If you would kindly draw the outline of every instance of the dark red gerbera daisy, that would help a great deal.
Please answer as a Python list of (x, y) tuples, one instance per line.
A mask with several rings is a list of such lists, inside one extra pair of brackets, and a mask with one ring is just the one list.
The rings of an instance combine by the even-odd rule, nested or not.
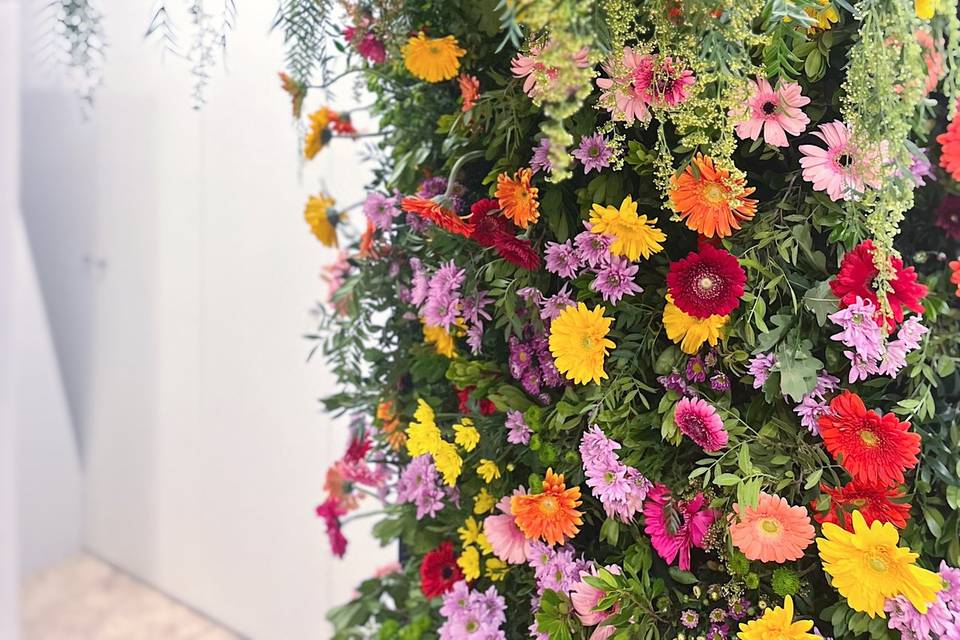
[(333, 554), (339, 557), (343, 557), (347, 547), (347, 540), (342, 532), (340, 518), (346, 514), (346, 510), (341, 506), (339, 501), (335, 496), (330, 496), (327, 500), (316, 508), (316, 512), (317, 516), (323, 519), (326, 526), (326, 530)]
[(491, 214), (500, 208), (498, 201), (493, 199), (481, 199), (472, 205), (470, 222), (474, 227), (472, 238), (482, 246), (495, 249), (500, 257), (513, 264), (527, 270), (536, 270), (540, 265), (540, 257), (532, 248), (530, 242), (515, 236), (517, 230), (514, 224), (505, 217)]
[(463, 220), (453, 211), (442, 206), (438, 203), (430, 199), (413, 196), (403, 197), (401, 204), (401, 208), (408, 213), (412, 213), (428, 220), (450, 232), (469, 238), (473, 234), (474, 228), (473, 224), (468, 223)]
[(451, 541), (445, 541), (425, 555), (420, 567), (421, 589), (424, 595), (429, 598), (440, 596), (452, 588), (454, 584), (463, 578), (462, 572), (457, 564)]
[(818, 418), (822, 438), (827, 449), (854, 478), (862, 484), (886, 487), (891, 487), (904, 483), (904, 471), (917, 466), (920, 447), (920, 435), (909, 430), (909, 422), (902, 422), (893, 414), (882, 415), (867, 409), (859, 395), (845, 391), (830, 402), (830, 411)]
[(939, 163), (951, 176), (954, 180), (960, 180), (960, 119), (956, 118), (950, 122), (945, 132), (941, 134), (937, 137), (937, 141), (941, 146), (941, 151)]
[(825, 513), (815, 513), (814, 518), (821, 523), (830, 522), (852, 531), (852, 513), (855, 509), (860, 511), (868, 525), (875, 521), (890, 523), (899, 528), (905, 527), (910, 515), (910, 503), (894, 502), (905, 496), (898, 488), (876, 487), (855, 480), (842, 487), (834, 488), (822, 484), (820, 490), (830, 496), (831, 502), (829, 511)]
[(698, 252), (690, 252), (686, 258), (671, 263), (667, 277), (668, 290), (676, 306), (689, 315), (699, 318), (707, 318), (713, 315), (725, 316), (737, 307), (744, 292), (746, 276), (736, 257), (725, 250), (717, 248), (707, 243), (702, 243)]
[(947, 194), (941, 202), (937, 210), (937, 216), (936, 225), (945, 231), (948, 236), (954, 239), (960, 239), (960, 196), (952, 194)]
[[(462, 389), (457, 389), (457, 394), (459, 402), (459, 412), (467, 414), (473, 413), (469, 405), (470, 395), (477, 388), (474, 386), (469, 386)], [(488, 399), (484, 398), (479, 400), (478, 404), (481, 415), (487, 416), (491, 415), (496, 411), (496, 407), (493, 402)]]
[[(846, 307), (855, 302), (857, 297), (870, 300), (880, 308), (874, 285), (874, 281), (878, 273), (873, 261), (874, 246), (871, 240), (866, 240), (844, 256), (837, 274), (829, 283), (833, 293), (841, 300), (841, 306)], [(891, 265), (896, 275), (890, 283), (892, 290), (887, 295), (893, 316), (886, 318), (888, 330), (892, 332), (898, 324), (903, 321), (906, 308), (920, 314), (924, 311), (920, 302), (927, 294), (927, 286), (917, 283), (917, 275), (913, 267), (905, 268), (900, 258), (891, 257)]]

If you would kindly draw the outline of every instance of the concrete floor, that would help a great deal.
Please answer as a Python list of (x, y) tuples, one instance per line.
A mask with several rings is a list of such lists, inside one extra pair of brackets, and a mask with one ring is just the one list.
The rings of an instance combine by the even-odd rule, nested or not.
[(209, 619), (90, 555), (79, 555), (37, 575), (25, 583), (22, 598), (22, 624), (24, 640), (241, 640), (240, 636), (228, 631)]

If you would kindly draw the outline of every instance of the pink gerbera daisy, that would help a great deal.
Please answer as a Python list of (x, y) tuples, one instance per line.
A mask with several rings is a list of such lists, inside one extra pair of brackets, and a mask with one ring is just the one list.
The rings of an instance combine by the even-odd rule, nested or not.
[(825, 191), (833, 201), (842, 200), (863, 192), (866, 185), (877, 189), (881, 184), (870, 165), (873, 159), (852, 144), (850, 131), (841, 120), (819, 125), (819, 131), (812, 134), (828, 145), (826, 149), (813, 145), (800, 145), (799, 150), (805, 156), (800, 159), (803, 179), (813, 184), (814, 191)]
[(678, 66), (671, 57), (667, 56), (658, 64), (653, 56), (644, 56), (633, 72), (634, 91), (644, 99), (648, 104), (658, 107), (668, 106), (673, 107), (684, 101), (689, 95), (689, 88), (695, 84), (695, 76), (691, 70)]
[(752, 85), (752, 92), (740, 116), (740, 120), (736, 127), (736, 133), (740, 138), (757, 140), (762, 133), (765, 142), (776, 147), (785, 147), (789, 145), (786, 134), (796, 136), (803, 132), (810, 121), (801, 108), (809, 103), (810, 99), (802, 95), (800, 85), (792, 82), (779, 83), (775, 90), (765, 78), (759, 77)]
[[(486, 517), (483, 524), (484, 533), (495, 554), (499, 559), (511, 564), (518, 564), (525, 563), (528, 559), (528, 551), (530, 544), (526, 537), (516, 524), (511, 507), (511, 496), (505, 496), (498, 502), (497, 507), (501, 513)], [(526, 491), (522, 487), (514, 491), (513, 495), (526, 495)]]
[(699, 492), (693, 500), (678, 500), (673, 497), (669, 488), (659, 483), (650, 491), (644, 504), (645, 532), (651, 539), (652, 546), (665, 561), (672, 564), (676, 559), (681, 570), (690, 570), (690, 554), (693, 546), (701, 547), (707, 530), (717, 517), (717, 512), (706, 507), (706, 498)]
[[(650, 56), (639, 54), (629, 47), (625, 47), (620, 60), (613, 59), (603, 65), (603, 70), (609, 76), (597, 79), (597, 86), (603, 90), (599, 103), (612, 113), (614, 120), (621, 120), (630, 125), (636, 120), (646, 123), (651, 116), (644, 97), (638, 92), (634, 91), (633, 81), (635, 72)], [(618, 76), (618, 71), (624, 72)]]
[(792, 506), (782, 497), (761, 492), (756, 507), (745, 507), (735, 504), (733, 508), (739, 519), (730, 525), (731, 537), (734, 545), (750, 560), (781, 563), (800, 559), (804, 554), (804, 550), (813, 540), (815, 533), (806, 509), (802, 506)]
[(675, 409), (674, 419), (679, 430), (707, 452), (717, 451), (723, 448), (728, 443), (728, 434), (723, 425), (723, 421), (712, 406), (702, 399), (685, 397), (678, 402)]

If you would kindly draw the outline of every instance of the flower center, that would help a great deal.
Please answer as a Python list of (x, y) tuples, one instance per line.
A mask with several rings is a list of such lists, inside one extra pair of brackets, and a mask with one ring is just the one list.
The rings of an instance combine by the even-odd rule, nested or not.
[(881, 558), (877, 557), (871, 557), (869, 560), (870, 567), (874, 570), (878, 572), (885, 572), (887, 569), (887, 565), (885, 561)]
[(466, 623), (465, 628), (468, 633), (472, 633), (478, 629), (479, 625), (475, 620), (470, 620)]
[(711, 204), (717, 205), (726, 201), (726, 191), (723, 186), (715, 183), (711, 183), (704, 186), (702, 193), (703, 197)]
[(597, 158), (600, 154), (600, 150), (598, 146), (594, 146), (589, 149), (589, 156), (593, 158)]
[(761, 108), (762, 112), (766, 115), (773, 115), (777, 110), (777, 105), (771, 100), (767, 100), (769, 101), (764, 102)]
[(450, 579), (452, 576), (453, 572), (451, 567), (447, 566), (444, 566), (441, 572), (442, 577), (446, 580)]
[(879, 443), (879, 438), (872, 431), (866, 430), (862, 430), (859, 434), (861, 440), (863, 444), (869, 447), (876, 447)]
[(434, 56), (438, 55), (441, 51), (439, 47), (435, 45), (430, 45), (428, 48), (429, 53)]
[(546, 515), (552, 515), (557, 512), (558, 506), (556, 498), (551, 496), (543, 498), (540, 502), (540, 511)]
[(770, 534), (774, 534), (778, 533), (780, 529), (780, 525), (776, 520), (768, 518), (769, 519), (764, 519), (761, 523), (761, 528), (764, 533)]
[(581, 343), (584, 350), (591, 350), (593, 347), (593, 342), (591, 336), (583, 336)]
[(858, 498), (850, 501), (850, 505), (851, 504), (856, 507), (861, 508), (867, 505), (867, 500), (864, 498)]
[(836, 158), (837, 164), (844, 168), (848, 168), (853, 162), (852, 156), (846, 153), (840, 153)]

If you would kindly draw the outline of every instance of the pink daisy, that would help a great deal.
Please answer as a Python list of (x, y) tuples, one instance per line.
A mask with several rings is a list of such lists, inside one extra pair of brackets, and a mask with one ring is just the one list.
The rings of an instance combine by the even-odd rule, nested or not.
[[(602, 65), (604, 72), (611, 77), (597, 79), (597, 86), (603, 90), (599, 101), (612, 115), (614, 120), (621, 120), (631, 125), (635, 120), (647, 123), (651, 116), (644, 97), (638, 92), (634, 91), (633, 81), (635, 72), (650, 56), (638, 54), (629, 47), (625, 47), (620, 61), (613, 60)], [(617, 69), (621, 69), (625, 74), (616, 75)]]
[[(521, 530), (517, 527), (511, 508), (511, 496), (505, 496), (498, 502), (497, 507), (502, 514), (492, 515), (485, 518), (483, 525), (485, 535), (492, 548), (494, 553), (499, 559), (511, 564), (522, 564), (528, 561), (529, 542)], [(514, 491), (513, 495), (526, 495), (526, 491), (522, 487)]]
[(723, 448), (728, 443), (728, 434), (723, 425), (723, 421), (712, 406), (702, 399), (685, 397), (678, 402), (675, 409), (674, 420), (681, 432), (700, 446), (707, 452), (717, 451)]
[(801, 108), (809, 103), (810, 99), (802, 95), (800, 85), (796, 83), (779, 83), (774, 90), (765, 78), (759, 77), (752, 85), (752, 92), (741, 115), (741, 120), (736, 127), (736, 133), (740, 138), (757, 140), (762, 133), (764, 141), (772, 146), (783, 147), (789, 146), (786, 134), (796, 136), (803, 132), (810, 121)]
[(689, 95), (688, 89), (695, 84), (695, 76), (691, 70), (678, 67), (670, 56), (666, 56), (659, 65), (653, 56), (644, 56), (639, 65), (633, 72), (634, 82), (634, 90), (649, 104), (659, 107), (669, 106), (673, 107), (684, 101)]
[(812, 134), (828, 145), (826, 149), (813, 145), (800, 145), (799, 150), (805, 156), (800, 159), (800, 163), (803, 168), (802, 177), (813, 185), (814, 191), (825, 191), (834, 202), (863, 192), (866, 185), (877, 189), (880, 185), (878, 178), (870, 168), (871, 159), (852, 145), (850, 132), (844, 123), (839, 120), (819, 125), (819, 131)]
[(701, 547), (707, 531), (717, 517), (717, 512), (706, 507), (706, 499), (702, 493), (698, 493), (694, 499), (687, 501), (674, 499), (668, 487), (659, 483), (650, 491), (644, 504), (645, 526), (645, 533), (650, 536), (652, 545), (659, 555), (670, 565), (677, 559), (680, 570), (690, 570), (690, 554), (693, 546)]

